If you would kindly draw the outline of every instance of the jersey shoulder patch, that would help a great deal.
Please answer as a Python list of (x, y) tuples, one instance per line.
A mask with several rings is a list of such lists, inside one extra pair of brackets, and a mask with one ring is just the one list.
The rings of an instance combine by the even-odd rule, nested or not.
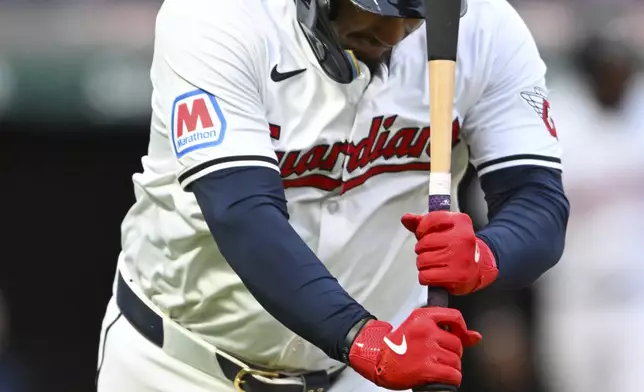
[(177, 158), (181, 157), (190, 152), (204, 148), (217, 146), (223, 142), (226, 130), (226, 121), (215, 96), (203, 90), (199, 89), (181, 95), (176, 98), (173, 104), (171, 122), (171, 136)]
[(556, 126), (553, 120), (546, 90), (540, 87), (534, 87), (533, 91), (524, 91), (520, 93), (521, 96), (525, 101), (537, 114), (542, 120), (551, 136), (558, 139)]

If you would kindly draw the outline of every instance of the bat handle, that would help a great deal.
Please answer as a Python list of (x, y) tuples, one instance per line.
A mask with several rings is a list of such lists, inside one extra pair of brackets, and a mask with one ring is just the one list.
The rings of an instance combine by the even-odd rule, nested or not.
[(412, 392), (457, 392), (458, 388), (454, 386), (450, 385), (442, 384), (430, 384), (432, 385), (428, 385), (418, 388), (419, 389), (414, 388)]
[[(445, 289), (436, 287), (428, 287), (427, 306), (430, 307), (434, 306), (437, 307), (448, 307), (448, 294)], [(448, 194), (430, 194), (428, 201), (428, 209), (430, 212), (435, 211), (449, 211), (451, 208), (451, 196)]]
[[(448, 307), (448, 294), (445, 289), (438, 287), (428, 287), (427, 303), (426, 307)], [(429, 211), (449, 211), (451, 207), (451, 199), (450, 195), (429, 195)], [(442, 384), (431, 384), (412, 389), (415, 392), (457, 392), (458, 390), (457, 386)]]

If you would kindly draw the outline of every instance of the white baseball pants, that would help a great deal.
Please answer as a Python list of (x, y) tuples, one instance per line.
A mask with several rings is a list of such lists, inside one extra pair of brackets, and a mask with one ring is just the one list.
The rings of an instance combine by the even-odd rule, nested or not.
[[(103, 322), (99, 347), (97, 392), (235, 392), (231, 381), (204, 373), (170, 356), (139, 333), (120, 313), (113, 297), (109, 302)], [(346, 368), (333, 385), (330, 392), (381, 392), (386, 390), (376, 386), (349, 368)]]

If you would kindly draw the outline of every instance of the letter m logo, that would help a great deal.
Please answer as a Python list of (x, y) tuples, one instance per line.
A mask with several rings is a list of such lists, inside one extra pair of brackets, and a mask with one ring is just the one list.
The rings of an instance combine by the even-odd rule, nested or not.
[(223, 140), (226, 128), (226, 121), (215, 96), (202, 90), (196, 90), (191, 92), (184, 94), (176, 98), (173, 105), (171, 123), (171, 137), (174, 145), (176, 157), (180, 157), (190, 152), (195, 150), (219, 145)]
[(190, 102), (184, 102), (179, 104), (177, 110), (177, 122), (176, 126), (177, 128), (176, 135), (178, 139), (184, 135), (184, 129), (188, 132), (193, 132), (199, 125), (202, 128), (211, 128), (214, 124), (205, 100), (203, 97), (201, 97), (191, 101), (192, 107), (189, 107)]

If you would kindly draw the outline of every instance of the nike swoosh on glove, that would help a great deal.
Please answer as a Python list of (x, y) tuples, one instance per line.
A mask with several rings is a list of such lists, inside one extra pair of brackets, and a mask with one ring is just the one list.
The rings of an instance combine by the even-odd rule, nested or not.
[(424, 215), (406, 214), (402, 217), (401, 221), (405, 228), (415, 234), (418, 241), (415, 247), (420, 284), (428, 286), (436, 286), (445, 288), (448, 292), (454, 295), (465, 295), (476, 291), (488, 286), (495, 281), (498, 275), (498, 270), (494, 255), (486, 243), (475, 235), (471, 219), (467, 214), (445, 211), (435, 211)]
[(358, 373), (375, 384), (390, 390), (407, 390), (431, 383), (438, 383), (459, 386), (462, 380), (461, 363), (464, 348), (476, 345), (482, 338), (479, 333), (468, 329), (460, 312), (456, 309), (429, 307), (414, 310), (404, 322), (396, 329), (389, 323), (377, 320), (370, 320), (361, 329), (350, 348), (349, 357), (349, 364)]

